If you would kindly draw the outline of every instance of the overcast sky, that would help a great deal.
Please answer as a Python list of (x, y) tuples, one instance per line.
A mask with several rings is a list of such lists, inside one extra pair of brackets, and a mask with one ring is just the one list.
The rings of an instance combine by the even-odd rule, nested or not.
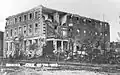
[(21, 12), (25, 11), (42, 4), (43, 6), (58, 10), (69, 12), (81, 15), (82, 16), (84, 16), (100, 20), (103, 20), (103, 14), (104, 16), (105, 21), (109, 22), (110, 26), (111, 38), (110, 36), (111, 40), (112, 41), (116, 41), (117, 37), (118, 38), (120, 39), (120, 37), (118, 37), (117, 32), (120, 32), (120, 26), (119, 21), (120, 21), (119, 17), (120, 13), (120, 0), (1, 0), (0, 4), (0, 8), (1, 12), (0, 13), (0, 30), (2, 31), (6, 30), (4, 29), (5, 25), (5, 18), (9, 16), (14, 15)]

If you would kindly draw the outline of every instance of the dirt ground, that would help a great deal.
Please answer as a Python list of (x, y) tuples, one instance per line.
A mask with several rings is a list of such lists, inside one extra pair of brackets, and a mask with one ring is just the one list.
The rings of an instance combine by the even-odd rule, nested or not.
[(39, 71), (35, 72), (31, 71), (33, 72), (29, 71), (24, 71), (14, 72), (6, 73), (6, 72), (0, 75), (107, 75), (109, 74), (102, 73), (98, 73), (87, 71), (83, 71), (85, 70), (81, 71)]

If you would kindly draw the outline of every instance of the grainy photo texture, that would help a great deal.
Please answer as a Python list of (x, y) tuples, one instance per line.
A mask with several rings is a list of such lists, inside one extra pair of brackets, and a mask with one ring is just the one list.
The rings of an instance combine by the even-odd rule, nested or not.
[(1, 8), (0, 17), (0, 75), (120, 75), (120, 0), (2, 0), (0, 3), (0, 10)]

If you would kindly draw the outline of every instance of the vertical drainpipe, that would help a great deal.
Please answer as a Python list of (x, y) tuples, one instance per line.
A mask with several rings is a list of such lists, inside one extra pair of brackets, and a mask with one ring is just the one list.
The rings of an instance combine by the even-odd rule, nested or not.
[(40, 40), (38, 40), (39, 46), (39, 50), (42, 50), (42, 54), (43, 53), (42, 44), (39, 42), (41, 42), (41, 36), (43, 36), (43, 26), (42, 13), (42, 7), (44, 6), (39, 6), (39, 14), (38, 12), (39, 23), (38, 28), (39, 26), (39, 38)]

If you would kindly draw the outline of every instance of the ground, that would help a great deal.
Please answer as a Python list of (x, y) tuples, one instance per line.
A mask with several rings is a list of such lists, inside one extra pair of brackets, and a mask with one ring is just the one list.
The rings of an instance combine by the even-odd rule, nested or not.
[[(62, 74), (66, 75), (70, 74), (68, 75), (120, 75), (120, 66), (118, 65), (101, 64), (92, 64), (86, 63), (88, 64), (84, 63), (81, 63), (77, 64), (79, 63), (68, 62), (64, 63), (66, 62), (62, 63), (64, 62), (60, 62), (57, 64), (61, 64), (57, 67), (53, 67), (47, 66), (49, 67), (43, 66), (45, 67), (32, 67), (34, 68), (22, 66), (18, 67), (9, 67), (1, 66), (1, 73), (3, 74), (0, 74), (1, 75), (62, 75)], [(51, 63), (50, 61), (49, 63)]]
[(51, 64), (55, 63), (54, 64), (56, 63), (60, 66), (56, 67), (50, 67), (52, 66), (44, 67), (32, 67), (34, 68), (28, 67), (28, 68), (23, 66), (17, 67), (16, 66), (8, 67), (4, 66), (5, 64), (5, 62), (3, 63), (4, 65), (0, 67), (1, 71), (2, 74), (0, 74), (1, 75), (58, 75), (62, 74), (66, 75), (70, 74), (68, 75), (120, 75), (120, 65), (118, 64), (119, 65), (107, 64), (99, 64), (83, 63), (78, 62), (76, 63), (77, 62), (61, 61), (58, 62), (54, 61), (45, 61), (47, 62), (38, 60), (34, 59), (36, 60), (33, 59), (32, 61), (30, 60), (25, 61), (27, 60), (25, 60), (13, 62), (11, 62), (12, 64), (19, 63), (25, 64), (26, 63), (33, 63), (37, 62), (37, 64), (42, 63), (42, 64), (45, 63), (49, 64), (53, 63)]

